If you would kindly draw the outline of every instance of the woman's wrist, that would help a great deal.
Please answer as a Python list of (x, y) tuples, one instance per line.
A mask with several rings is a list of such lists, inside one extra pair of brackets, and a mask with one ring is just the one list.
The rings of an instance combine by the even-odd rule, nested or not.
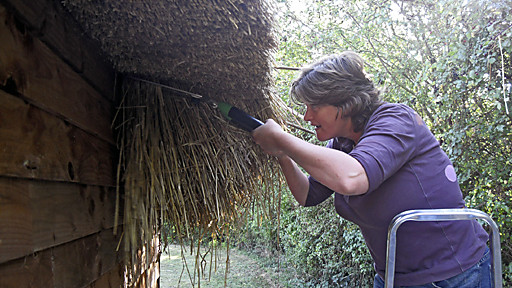
[(278, 155), (275, 157), (277, 157), (280, 164), (285, 164), (289, 162), (292, 162), (292, 159), (287, 155), (283, 153), (283, 154)]

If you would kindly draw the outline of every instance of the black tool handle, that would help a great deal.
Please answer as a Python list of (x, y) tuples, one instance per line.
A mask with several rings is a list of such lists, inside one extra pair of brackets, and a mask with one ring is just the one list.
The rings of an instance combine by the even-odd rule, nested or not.
[(241, 110), (235, 107), (231, 107), (229, 111), (228, 115), (234, 123), (238, 125), (241, 128), (249, 132), (251, 132), (258, 127), (264, 124), (263, 122), (253, 117)]

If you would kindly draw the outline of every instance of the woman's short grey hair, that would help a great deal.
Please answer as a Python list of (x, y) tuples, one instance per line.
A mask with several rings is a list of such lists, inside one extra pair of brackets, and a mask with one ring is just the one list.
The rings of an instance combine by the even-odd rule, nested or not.
[(351, 117), (354, 127), (355, 132), (362, 131), (372, 113), (382, 104), (380, 91), (368, 77), (364, 71), (364, 61), (357, 53), (350, 51), (346, 51), (340, 54), (328, 56), (321, 59), (307, 67), (303, 68), (300, 75), (293, 83), (290, 90), (290, 95), (293, 100), (300, 103), (312, 105), (331, 105), (342, 108), (344, 117)]

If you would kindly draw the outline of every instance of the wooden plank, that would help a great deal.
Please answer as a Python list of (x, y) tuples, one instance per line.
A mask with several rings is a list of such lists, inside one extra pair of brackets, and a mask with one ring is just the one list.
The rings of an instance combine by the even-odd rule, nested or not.
[(65, 181), (104, 186), (115, 186), (114, 172), (116, 168), (113, 159), (117, 153), (114, 146), (44, 111), (25, 102), (19, 98), (0, 91), (0, 149), (0, 175), (16, 177), (52, 180), (57, 181)]
[(115, 189), (96, 186), (86, 186), (72, 183), (37, 181), (22, 179), (0, 178), (0, 263), (15, 259), (68, 242), (96, 233), (104, 229), (109, 229), (114, 226), (115, 206)]
[(125, 287), (124, 282), (124, 266), (120, 264), (109, 271), (94, 282), (87, 286), (86, 288), (120, 288)]
[(31, 29), (37, 31), (41, 30), (44, 25), (45, 19), (45, 13), (41, 13), (47, 9), (48, 1), (2, 1), (2, 4), (5, 5), (10, 9), (19, 11), (18, 16), (23, 22), (30, 23)]
[(35, 253), (31, 255), (28, 255), (24, 258), (4, 264), (0, 264), (0, 287), (5, 288), (27, 288), (50, 287), (54, 287), (53, 280), (52, 261), (52, 257), (51, 253), (48, 252), (44, 253)]
[(73, 288), (86, 287), (110, 271), (117, 270), (121, 261), (121, 253), (115, 251), (120, 238), (113, 235), (110, 229), (65, 244), (29, 255), (23, 258), (8, 262), (0, 265), (0, 287), (5, 288), (44, 288), (48, 287), (59, 288)]
[(105, 230), (100, 233), (84, 238), (53, 250), (53, 256), (55, 257), (54, 272), (54, 278), (55, 288), (84, 287), (99, 278), (104, 274), (114, 268), (117, 264), (121, 262), (121, 253), (116, 251), (117, 245), (121, 237), (113, 235), (113, 230)]
[(101, 95), (38, 39), (32, 37), (29, 33), (21, 34), (17, 29), (11, 18), (7, 14), (7, 9), (0, 7), (0, 61), (0, 85), (7, 85), (11, 93), (20, 93), (26, 100), (43, 109), (62, 118), (76, 126), (111, 143), (114, 143), (111, 125), (113, 117), (113, 103)]
[(57, 54), (61, 56), (66, 62), (70, 64), (75, 71), (80, 74), (99, 91), (109, 99), (113, 100), (113, 86), (115, 74), (113, 67), (108, 61), (101, 56), (100, 45), (98, 42), (87, 37), (80, 26), (64, 8), (58, 1), (46, 0), (17, 0), (15, 1), (4, 1), (11, 9), (16, 11), (16, 17), (21, 21), (27, 25), (27, 30), (32, 31), (36, 35)]
[[(86, 79), (108, 99), (113, 100), (114, 84), (114, 74), (113, 66), (99, 55), (104, 55), (99, 51), (100, 43), (87, 37), (87, 35), (79, 25), (60, 3), (60, 1), (54, 1), (44, 0), (50, 2), (47, 6), (45, 16), (45, 25), (38, 32), (41, 40), (73, 67), (75, 71), (82, 75)], [(22, 2), (31, 2), (35, 0), (24, 0)]]

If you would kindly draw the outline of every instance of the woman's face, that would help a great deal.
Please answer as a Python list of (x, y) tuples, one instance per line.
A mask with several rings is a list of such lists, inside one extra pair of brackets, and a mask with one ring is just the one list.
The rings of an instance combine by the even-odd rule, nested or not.
[(306, 112), (304, 116), (304, 120), (310, 122), (311, 125), (315, 126), (316, 137), (321, 141), (325, 141), (337, 137), (344, 137), (352, 140), (356, 142), (360, 139), (354, 131), (351, 120), (351, 117), (344, 117), (342, 108), (330, 105), (316, 105), (306, 104)]

